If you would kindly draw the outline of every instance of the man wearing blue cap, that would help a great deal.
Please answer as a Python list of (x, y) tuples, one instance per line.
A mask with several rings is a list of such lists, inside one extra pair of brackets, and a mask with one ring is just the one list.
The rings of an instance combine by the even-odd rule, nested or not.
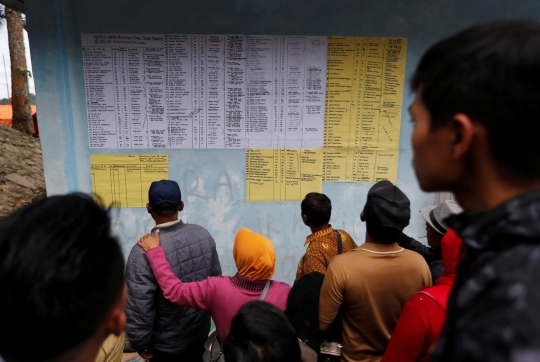
[[(126, 332), (130, 345), (137, 350), (142, 357), (149, 358), (154, 362), (169, 361), (193, 361), (200, 360), (204, 351), (204, 346), (210, 327), (210, 316), (205, 312), (175, 305), (165, 300), (142, 249), (135, 244), (128, 258), (126, 269), (126, 278), (128, 289), (128, 298), (126, 310), (127, 320)], [(184, 203), (181, 199), (181, 192), (177, 182), (170, 180), (160, 180), (152, 183), (149, 190), (149, 201), (146, 208), (156, 223), (151, 233), (159, 229), (161, 244), (165, 250), (166, 257), (175, 275), (184, 282), (202, 281), (208, 277), (221, 275), (221, 269), (214, 240), (207, 230), (198, 225), (184, 223), (178, 216), (178, 212), (183, 210)]]

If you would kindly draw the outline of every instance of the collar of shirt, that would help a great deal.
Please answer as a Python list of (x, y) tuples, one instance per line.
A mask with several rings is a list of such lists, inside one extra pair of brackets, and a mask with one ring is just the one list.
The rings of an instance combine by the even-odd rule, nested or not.
[(367, 242), (357, 247), (359, 248), (352, 249), (352, 251), (361, 251), (361, 250), (374, 252), (379, 253), (394, 253), (403, 251), (404, 249), (396, 243), (389, 244), (385, 244), (371, 243)]
[(177, 223), (182, 222), (182, 220), (180, 219), (177, 220), (160, 224), (155, 226), (155, 228), (161, 228), (171, 226), (176, 224)]
[(332, 226), (330, 224), (329, 227), (327, 229), (321, 230), (312, 234), (307, 237), (304, 246), (305, 246), (315, 240), (323, 236), (329, 235), (330, 233), (334, 232), (334, 230)]
[(490, 248), (505, 248), (515, 244), (516, 237), (523, 241), (538, 243), (540, 242), (540, 188), (517, 196), (483, 213), (470, 214), (464, 213), (451, 216), (445, 220), (448, 226), (455, 230), (468, 248), (483, 250)]

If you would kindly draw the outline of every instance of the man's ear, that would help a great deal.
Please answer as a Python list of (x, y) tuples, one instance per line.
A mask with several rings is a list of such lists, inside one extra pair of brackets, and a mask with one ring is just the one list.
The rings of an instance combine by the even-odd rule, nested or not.
[(360, 218), (362, 222), (365, 222), (366, 218), (365, 217), (365, 213), (363, 210), (360, 214)]
[(178, 206), (178, 211), (182, 211), (184, 207), (184, 203), (185, 202), (181, 201), (179, 207)]
[(107, 334), (114, 334), (117, 336), (124, 332), (126, 324), (126, 317), (125, 310), (127, 298), (127, 287), (124, 285), (121, 296), (118, 301), (117, 305), (116, 305), (111, 313), (106, 325), (106, 330)]
[(305, 214), (301, 214), (302, 219), (304, 224), (307, 226), (309, 226), (308, 224), (308, 220), (306, 215)]
[(452, 127), (452, 137), (453, 153), (452, 155), (454, 159), (458, 159), (462, 157), (470, 151), (474, 137), (475, 133), (475, 123), (468, 115), (461, 113), (456, 113), (452, 118), (450, 127)]
[(148, 202), (146, 205), (147, 212), (150, 214), (152, 213), (152, 208), (150, 204)]
[(107, 332), (114, 335), (119, 336), (125, 330), (126, 322), (126, 318), (125, 309), (115, 308), (108, 322), (107, 327)]

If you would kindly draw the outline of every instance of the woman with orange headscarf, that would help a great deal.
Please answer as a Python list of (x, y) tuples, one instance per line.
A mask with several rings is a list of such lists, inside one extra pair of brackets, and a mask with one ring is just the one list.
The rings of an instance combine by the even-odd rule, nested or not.
[(448, 298), (454, 284), (458, 267), (463, 255), (463, 243), (460, 238), (452, 229), (448, 229), (441, 241), (442, 260), (444, 265), (444, 270), (442, 276), (437, 278), (433, 287), (424, 288), (413, 296), (405, 305), (381, 362), (398, 362), (429, 361), (430, 355), (430, 350), (441, 334), (446, 318)]
[(231, 324), (233, 318), (244, 304), (253, 300), (259, 300), (268, 281), (269, 286), (263, 301), (273, 304), (281, 310), (285, 310), (288, 295), (291, 287), (285, 283), (269, 280), (275, 269), (275, 253), (271, 241), (262, 235), (243, 227), (237, 234), (233, 249), (233, 254), (238, 271), (234, 276), (230, 277), (223, 276), (211, 277), (199, 282), (183, 283), (173, 273), (167, 261), (159, 240), (159, 229), (154, 236), (149, 233), (141, 238), (138, 243), (146, 253), (149, 263), (166, 299), (176, 304), (206, 311), (211, 315), (215, 323), (218, 336), (223, 341)]

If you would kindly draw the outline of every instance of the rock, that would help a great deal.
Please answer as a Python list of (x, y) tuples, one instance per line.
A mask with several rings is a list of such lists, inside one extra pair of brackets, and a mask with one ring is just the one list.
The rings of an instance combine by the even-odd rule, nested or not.
[(40, 142), (34, 138), (13, 129), (0, 125), (0, 218), (6, 216), (27, 203), (34, 202), (46, 197), (46, 193)]
[(9, 143), (5, 143), (3, 146), (4, 149), (9, 152), (13, 153), (17, 153), (18, 151), (18, 149), (16, 147)]
[(38, 167), (36, 166), (32, 166), (31, 169), (33, 173), (37, 175), (40, 174), (38, 175), (43, 175), (43, 166)]
[(6, 175), (5, 178), (6, 179), (17, 184), (28, 188), (35, 189), (36, 187), (29, 181), (25, 178), (18, 174), (12, 173), (13, 174)]
[(19, 170), (17, 173), (22, 176), (31, 176), (35, 173), (32, 170), (28, 169), (22, 169), (24, 170)]

